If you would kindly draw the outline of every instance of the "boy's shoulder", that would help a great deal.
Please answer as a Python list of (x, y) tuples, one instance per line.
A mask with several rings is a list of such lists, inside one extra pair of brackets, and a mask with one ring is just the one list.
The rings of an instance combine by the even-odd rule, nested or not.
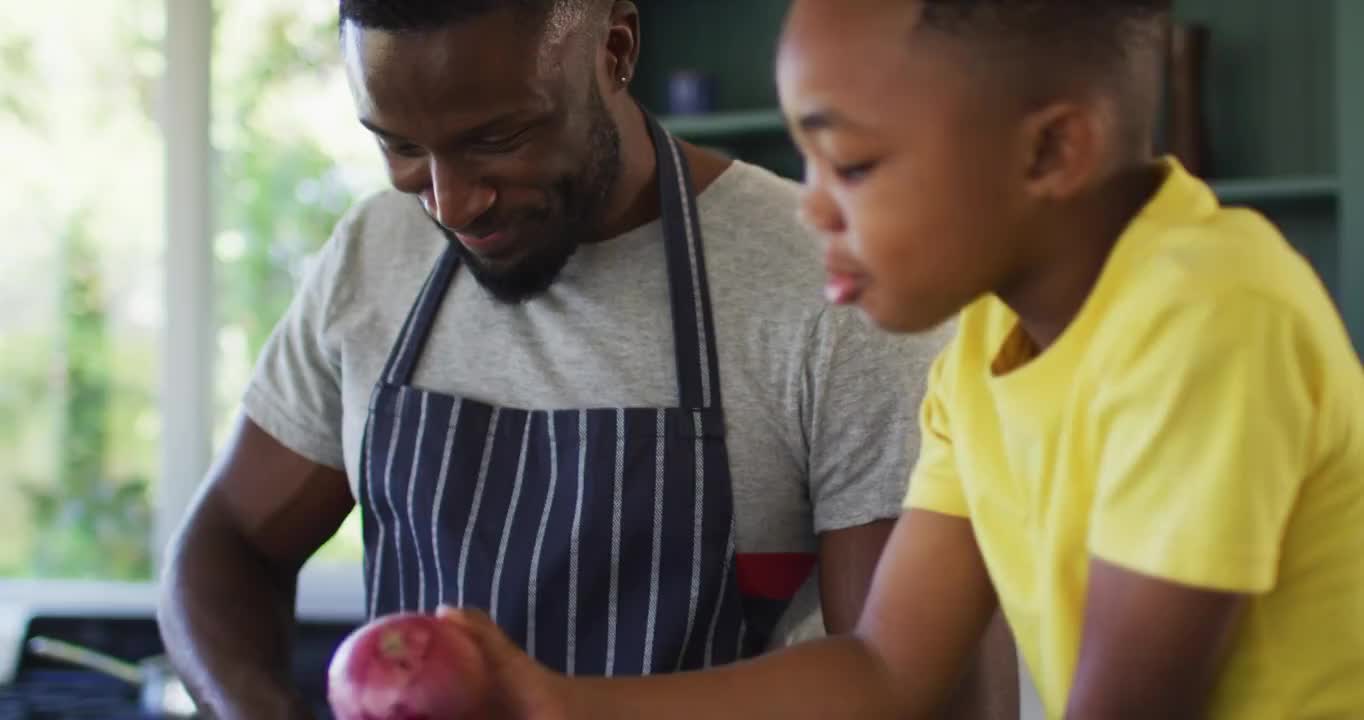
[(1221, 372), (1237, 364), (1277, 368), (1285, 383), (1291, 373), (1315, 386), (1354, 395), (1364, 392), (1357, 356), (1334, 301), (1312, 265), (1268, 219), (1252, 209), (1221, 207), (1204, 184), (1194, 180), (1206, 195), (1206, 211), (1179, 217), (1145, 217), (1138, 247), (1122, 249), (1126, 254), (1104, 291), (1102, 321), (1095, 325), (1087, 365), (1094, 379), (1112, 383), (1115, 373), (1167, 378), (1179, 373)]
[(1217, 207), (1205, 214), (1184, 218), (1146, 218), (1142, 241), (1115, 269), (1106, 297), (1098, 298), (1106, 308), (1108, 340), (1121, 345), (1120, 335), (1142, 344), (1161, 341), (1167, 328), (1186, 327), (1197, 333), (1196, 324), (1171, 321), (1203, 314), (1209, 322), (1256, 325), (1271, 315), (1322, 342), (1341, 324), (1329, 292), (1312, 266), (1264, 216), (1250, 209)]
[(1193, 323), (1172, 323), (1171, 319), (1186, 319), (1201, 313), (1233, 322), (1238, 318), (1249, 322), (1272, 314), (1321, 334), (1340, 322), (1329, 293), (1310, 264), (1266, 217), (1248, 208), (1222, 206), (1210, 187), (1171, 160), (1165, 181), (1118, 240), (1082, 314), (1103, 316), (1093, 329), (1101, 345), (1127, 345), (1128, 341), (1146, 349), (1162, 340), (1171, 329)]
[[(1165, 347), (1177, 347), (1174, 352), (1189, 353), (1207, 345), (1207, 331), (1253, 333), (1271, 321), (1326, 353), (1350, 352), (1349, 341), (1329, 293), (1311, 265), (1264, 216), (1250, 209), (1222, 207), (1206, 184), (1174, 165), (1164, 185), (1118, 240), (1092, 292), (1057, 344), (1084, 348), (1080, 365), (1098, 367), (1102, 374), (1135, 358), (1155, 358)], [(971, 365), (990, 364), (1017, 326), (1017, 316), (998, 298), (990, 294), (963, 310), (958, 341), (952, 351)]]
[(1219, 207), (1205, 215), (1183, 219), (1147, 220), (1149, 239), (1123, 271), (1121, 280), (1126, 297), (1139, 296), (1148, 306), (1181, 305), (1224, 296), (1257, 296), (1265, 301), (1301, 312), (1314, 312), (1330, 306), (1326, 290), (1311, 265), (1270, 221), (1252, 209)]

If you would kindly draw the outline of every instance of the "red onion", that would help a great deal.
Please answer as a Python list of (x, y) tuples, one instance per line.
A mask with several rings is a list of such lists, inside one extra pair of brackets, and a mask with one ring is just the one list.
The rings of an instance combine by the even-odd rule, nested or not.
[(486, 692), (487, 678), (472, 643), (450, 624), (430, 615), (404, 612), (379, 618), (353, 632), (339, 647), (330, 664), (328, 678), (328, 699), (337, 720), (460, 720), (477, 717)]

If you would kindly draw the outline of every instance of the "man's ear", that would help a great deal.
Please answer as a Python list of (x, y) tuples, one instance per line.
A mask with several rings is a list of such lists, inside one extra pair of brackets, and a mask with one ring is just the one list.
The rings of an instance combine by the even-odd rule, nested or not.
[(603, 87), (625, 88), (634, 75), (638, 60), (640, 47), (640, 31), (639, 12), (634, 2), (626, 0), (614, 0), (611, 5), (605, 42), (605, 62), (606, 82)]

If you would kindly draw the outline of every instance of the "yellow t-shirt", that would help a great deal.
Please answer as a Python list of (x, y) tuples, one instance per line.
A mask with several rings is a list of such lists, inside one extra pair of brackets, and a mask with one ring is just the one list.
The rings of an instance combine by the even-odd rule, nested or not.
[(1331, 300), (1310, 267), (1262, 217), (1248, 210), (1221, 208), (1208, 188), (1173, 163), (1162, 187), (1120, 238), (1086, 304), (1060, 338), (1042, 353), (1030, 358), (1010, 309), (991, 296), (964, 310), (956, 337), (935, 363), (922, 415), (922, 448), (905, 506), (969, 518), (999, 598), (1051, 718), (1063, 715), (1079, 656), (1089, 557), (1180, 584), (1248, 594), (1251, 598), (1211, 704), (1214, 718), (1364, 718), (1364, 373)]

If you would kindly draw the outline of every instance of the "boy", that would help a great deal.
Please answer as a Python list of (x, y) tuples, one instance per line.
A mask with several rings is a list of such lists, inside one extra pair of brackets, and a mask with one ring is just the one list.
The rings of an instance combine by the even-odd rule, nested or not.
[(628, 681), (564, 681), (525, 662), (477, 616), (447, 613), (472, 635), (497, 673), (509, 715), (536, 717), (925, 717), (938, 711), (996, 605), (1003, 608), (1051, 717), (1170, 718), (1364, 717), (1364, 393), (1364, 375), (1333, 307), (1313, 272), (1265, 220), (1250, 211), (1220, 208), (1209, 188), (1175, 164), (1149, 155), (1167, 1), (1135, 0), (796, 0), (778, 61), (781, 96), (807, 160), (807, 218), (827, 236), (830, 299), (855, 304), (886, 330), (915, 333), (961, 312), (958, 336), (935, 364), (922, 414), (924, 444), (906, 502), (856, 632), (717, 671)]

